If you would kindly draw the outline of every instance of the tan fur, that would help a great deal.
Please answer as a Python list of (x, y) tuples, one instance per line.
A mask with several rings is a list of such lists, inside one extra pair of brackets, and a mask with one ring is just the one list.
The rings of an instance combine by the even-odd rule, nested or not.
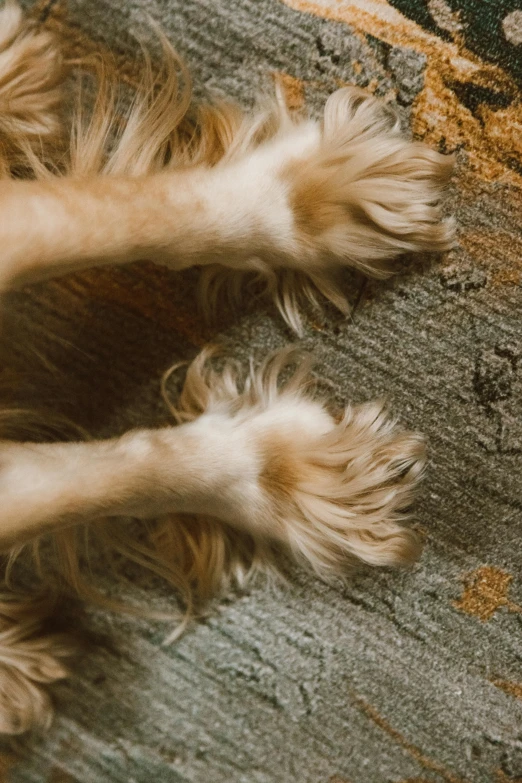
[(8, 0), (0, 12), (0, 158), (5, 174), (14, 166), (26, 160), (26, 156), (32, 152), (41, 153), (59, 145), (62, 133), (60, 115), (64, 69), (61, 55), (53, 35), (47, 32), (40, 32), (23, 18), (21, 8), (12, 0)]
[(52, 717), (52, 706), (45, 685), (68, 676), (69, 672), (63, 661), (75, 653), (76, 646), (68, 635), (45, 632), (45, 622), (54, 610), (54, 601), (46, 597), (14, 593), (0, 594), (0, 732), (10, 734), (22, 733), (33, 727), (48, 728)]
[[(440, 200), (452, 170), (452, 159), (438, 154), (421, 143), (406, 140), (401, 133), (399, 121), (392, 108), (376, 98), (354, 88), (345, 88), (331, 95), (325, 107), (323, 137), (323, 146), (312, 159), (307, 160), (304, 167), (301, 162), (290, 164), (290, 178), (296, 182), (292, 195), (296, 220), (302, 231), (315, 242), (317, 237), (330, 237), (332, 244), (339, 242), (346, 260), (369, 275), (381, 277), (391, 273), (390, 260), (403, 253), (424, 250), (439, 251), (448, 249), (452, 241), (452, 223), (441, 223)], [(346, 226), (342, 235), (338, 235), (342, 225)]]
[[(268, 532), (269, 536), (285, 543), (298, 558), (306, 561), (323, 577), (338, 573), (354, 558), (376, 565), (395, 565), (410, 562), (419, 554), (419, 541), (414, 532), (398, 524), (401, 510), (408, 506), (414, 488), (422, 473), (424, 461), (424, 445), (419, 436), (401, 432), (385, 415), (380, 405), (368, 404), (356, 408), (348, 407), (337, 424), (321, 405), (313, 401), (307, 393), (309, 364), (288, 349), (275, 355), (244, 381), (244, 390), (240, 393), (237, 373), (230, 364), (222, 375), (218, 375), (203, 364), (207, 354), (202, 354), (189, 371), (178, 409), (174, 409), (180, 420), (186, 420), (197, 414), (230, 408), (239, 416), (252, 409), (259, 415), (270, 410), (275, 422), (269, 420), (257, 443), (262, 465), (259, 474), (260, 485), (272, 496), (272, 525)], [(281, 389), (277, 380), (290, 363), (300, 361), (301, 368)], [(312, 422), (325, 414), (323, 427), (319, 433), (310, 432), (304, 420)], [(287, 423), (303, 401), (309, 401), (303, 411), (298, 413), (299, 428)]]
[[(124, 516), (152, 519), (171, 511), (190, 515), (165, 518), (148, 525), (148, 541), (133, 539), (128, 528), (123, 535), (119, 528), (101, 520), (93, 530), (105, 543), (165, 578), (181, 592), (189, 610), (199, 611), (212, 594), (245, 583), (246, 574), (263, 564), (274, 567), (272, 542), (278, 544), (327, 579), (357, 559), (376, 565), (395, 565), (410, 562), (419, 552), (417, 536), (398, 523), (422, 471), (424, 452), (420, 437), (399, 431), (383, 414), (381, 407), (373, 404), (349, 408), (338, 422), (308, 392), (307, 363), (280, 388), (279, 377), (298, 356), (286, 349), (243, 379), (230, 361), (219, 374), (209, 366), (210, 351), (203, 352), (189, 369), (179, 404), (170, 408), (182, 427), (133, 432), (112, 441), (69, 444), (4, 444), (2, 482), (2, 540), (12, 546), (28, 536), (106, 516)], [(80, 575), (80, 536), (72, 529), (63, 531), (55, 540), (64, 579), (82, 597), (104, 602)], [(219, 518), (212, 529), (209, 514)]]
[[(9, 178), (17, 168), (31, 173), (34, 165), (45, 171), (42, 161), (62, 151), (63, 134), (61, 107), (65, 70), (61, 54), (54, 37), (48, 32), (38, 31), (33, 24), (24, 19), (20, 7), (12, 0), (7, 0), (0, 12), (0, 177)], [(0, 594), (0, 732), (8, 734), (22, 733), (33, 727), (48, 728), (53, 711), (46, 685), (69, 675), (64, 661), (74, 653), (76, 646), (72, 636), (46, 632), (46, 623), (54, 608), (55, 602), (47, 596), (17, 592), (6, 586)], [(29, 430), (33, 436), (38, 430), (49, 434), (64, 423), (43, 421), (33, 412), (14, 407), (0, 412), (0, 429), (4, 438), (14, 438)]]
[[(97, 69), (98, 95), (92, 112), (86, 114), (81, 93), (70, 130), (59, 126), (62, 64), (55, 40), (25, 23), (12, 1), (0, 11), (0, 141), (2, 154), (0, 286), (9, 287), (97, 264), (151, 259), (177, 269), (196, 263), (206, 266), (202, 290), (207, 309), (225, 280), (239, 290), (246, 272), (260, 277), (293, 330), (301, 331), (300, 298), (318, 303), (318, 291), (346, 311), (347, 303), (335, 283), (335, 270), (349, 264), (377, 277), (390, 273), (389, 260), (406, 251), (446, 248), (452, 242), (452, 223), (440, 223), (440, 196), (452, 163), (420, 144), (403, 139), (392, 113), (374, 98), (349, 88), (336, 92), (327, 102), (323, 124), (290, 114), (280, 98), (248, 115), (232, 104), (191, 108), (188, 73), (163, 37), (163, 67), (158, 76), (146, 57), (143, 82), (128, 110), (102, 63)], [(401, 524), (423, 466), (423, 446), (419, 436), (401, 432), (377, 404), (349, 407), (339, 420), (309, 394), (306, 362), (282, 385), (280, 379), (297, 357), (284, 351), (245, 377), (228, 361), (220, 373), (211, 368), (212, 352), (206, 351), (190, 366), (181, 398), (171, 409), (180, 427), (132, 432), (113, 441), (61, 443), (15, 443), (19, 420), (30, 423), (24, 411), (5, 412), (0, 418), (7, 442), (2, 443), (0, 538), (13, 566), (22, 548), (43, 578), (48, 578), (40, 546), (52, 542), (55, 566), (67, 585), (80, 597), (119, 610), (122, 604), (102, 596), (81, 570), (82, 544), (95, 534), (105, 547), (166, 579), (178, 592), (187, 609), (174, 635), (214, 597), (245, 584), (252, 573), (276, 571), (278, 549), (327, 578), (340, 573), (355, 560), (384, 566), (409, 562), (420, 552), (417, 536)], [(10, 596), (0, 605), (0, 728), (13, 733), (50, 722), (52, 706), (41, 686), (66, 675), (63, 660), (74, 648), (66, 639), (42, 631), (48, 604), (22, 596)], [(107, 521), (107, 517), (130, 515), (146, 521), (144, 529)], [(68, 155), (56, 155), (64, 139)], [(27, 173), (31, 182), (14, 178)]]
[[(4, 244), (23, 249), (4, 256), (1, 273), (8, 286), (96, 264), (119, 263), (147, 258), (179, 269), (195, 263), (209, 267), (217, 262), (240, 275), (248, 271), (260, 275), (289, 325), (300, 332), (299, 301), (303, 298), (317, 301), (316, 289), (346, 313), (346, 300), (331, 277), (339, 267), (350, 265), (378, 278), (391, 274), (390, 260), (405, 252), (446, 249), (453, 241), (453, 223), (441, 221), (440, 198), (452, 167), (451, 159), (403, 138), (394, 111), (377, 99), (354, 88), (342, 88), (328, 99), (322, 126), (289, 112), (280, 98), (248, 117), (230, 103), (190, 110), (189, 77), (167, 41), (163, 39), (163, 67), (157, 77), (146, 59), (142, 82), (125, 120), (117, 89), (102, 66), (98, 67), (99, 90), (94, 109), (88, 118), (80, 99), (70, 134), (70, 157), (64, 164), (60, 181), (43, 167), (35, 166), (40, 182), (14, 185), (9, 197), (12, 230), (0, 236)], [(32, 233), (22, 239), (17, 232), (17, 214), (32, 210)], [(209, 271), (203, 291), (217, 293), (219, 276)]]

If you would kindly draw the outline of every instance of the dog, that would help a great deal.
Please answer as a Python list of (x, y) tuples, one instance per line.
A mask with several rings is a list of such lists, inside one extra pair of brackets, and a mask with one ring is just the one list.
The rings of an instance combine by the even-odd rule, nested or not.
[[(150, 260), (176, 270), (199, 265), (208, 291), (226, 271), (237, 275), (254, 271), (265, 280), (289, 326), (299, 332), (298, 292), (311, 296), (316, 289), (343, 308), (334, 272), (347, 265), (379, 279), (393, 273), (393, 260), (406, 252), (445, 250), (453, 244), (453, 223), (441, 220), (441, 199), (452, 168), (452, 159), (404, 137), (393, 109), (357, 88), (342, 88), (328, 98), (321, 123), (289, 112), (281, 96), (251, 114), (226, 103), (189, 108), (190, 98), (184, 67), (162, 35), (163, 62), (158, 77), (146, 58), (143, 80), (125, 113), (116, 97), (115, 77), (98, 62), (98, 93), (91, 113), (86, 115), (81, 95), (73, 119), (63, 120), (63, 87), (67, 70), (57, 39), (26, 20), (13, 0), (0, 10), (0, 286), (3, 291), (94, 266)], [(273, 562), (278, 549), (311, 568), (322, 578), (339, 575), (353, 560), (386, 567), (414, 561), (421, 550), (417, 534), (402, 524), (425, 462), (422, 436), (400, 430), (378, 403), (350, 406), (336, 416), (309, 388), (310, 368), (293, 349), (285, 349), (244, 374), (227, 360), (220, 372), (213, 367), (214, 349), (207, 349), (190, 365), (178, 406), (169, 405), (178, 426), (132, 431), (114, 440), (58, 443), (6, 440), (0, 444), (0, 540), (9, 568), (28, 541), (36, 553), (41, 539), (53, 535), (66, 583), (82, 597), (92, 596), (81, 576), (75, 531), (86, 524), (136, 558), (129, 532), (116, 532), (111, 517), (156, 520), (141, 560), (185, 592), (187, 617), (209, 598), (234, 583), (242, 585), (250, 571)], [(70, 638), (43, 630), (50, 603), (41, 597), (9, 592), (8, 583), (0, 605), (0, 731), (13, 734), (49, 724), (53, 710), (45, 685), (65, 676), (72, 647)]]

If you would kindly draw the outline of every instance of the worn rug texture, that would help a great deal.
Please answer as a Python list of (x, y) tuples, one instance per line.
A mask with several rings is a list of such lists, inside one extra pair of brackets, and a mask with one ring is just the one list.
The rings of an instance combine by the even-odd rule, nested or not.
[[(95, 644), (76, 665), (73, 678), (52, 688), (58, 714), (49, 733), (2, 746), (0, 780), (10, 783), (509, 783), (522, 782), (522, 132), (522, 4), (517, 0), (72, 0), (68, 3), (43, 1), (24, 4), (38, 22), (61, 33), (71, 56), (110, 49), (128, 81), (139, 75), (137, 35), (155, 46), (148, 19), (155, 19), (190, 66), (197, 96), (229, 96), (247, 107), (279, 78), (291, 105), (318, 113), (328, 94), (342, 84), (356, 84), (395, 101), (415, 136), (445, 152), (457, 152), (457, 167), (447, 205), (458, 220), (459, 245), (442, 258), (414, 258), (398, 266), (399, 275), (384, 284), (347, 274), (345, 284), (353, 313), (345, 319), (330, 309), (306, 321), (302, 346), (316, 355), (318, 373), (337, 400), (358, 402), (383, 396), (402, 423), (427, 435), (430, 463), (416, 508), (416, 521), (426, 536), (425, 555), (411, 571), (365, 570), (332, 587), (297, 569), (286, 586), (255, 585), (191, 628), (176, 644), (163, 646), (169, 625), (87, 609), (76, 621)], [(132, 426), (165, 424), (169, 419), (159, 395), (159, 377), (174, 361), (193, 358), (207, 341), (221, 341), (237, 359), (258, 358), (294, 339), (271, 304), (248, 297), (241, 309), (223, 308), (215, 325), (203, 326), (196, 309), (197, 269), (181, 276), (145, 263), (121, 269), (100, 269), (23, 290), (7, 300), (4, 366), (31, 379), (20, 394), (39, 399), (100, 437), (120, 433)], [(108, 574), (104, 587), (114, 596), (132, 596), (155, 608), (167, 608), (173, 598), (162, 584), (130, 575), (128, 589), (115, 584)]]

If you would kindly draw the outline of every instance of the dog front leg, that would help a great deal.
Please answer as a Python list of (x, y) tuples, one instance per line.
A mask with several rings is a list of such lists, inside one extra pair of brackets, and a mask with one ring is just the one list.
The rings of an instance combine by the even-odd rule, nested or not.
[(403, 509), (408, 508), (425, 460), (422, 440), (414, 433), (402, 432), (385, 415), (379, 405), (348, 406), (340, 419), (331, 415), (319, 400), (314, 400), (307, 391), (306, 362), (283, 387), (278, 378), (297, 357), (284, 350), (241, 381), (231, 365), (218, 374), (208, 366), (206, 351), (190, 367), (182, 396), (185, 424), (170, 428), (132, 431), (120, 438), (99, 442), (59, 444), (0, 443), (0, 546), (7, 548), (54, 529), (115, 515), (148, 518), (179, 512), (216, 518), (255, 537), (274, 541), (325, 577), (340, 572), (355, 558), (374, 565), (396, 565), (413, 560), (420, 552), (417, 534), (400, 524)]
[(371, 275), (379, 277), (389, 275), (388, 261), (404, 252), (447, 249), (453, 242), (453, 223), (441, 221), (440, 201), (452, 162), (422, 144), (405, 140), (386, 106), (354, 89), (343, 89), (332, 95), (326, 105), (324, 127), (311, 122), (285, 124), (273, 138), (209, 169), (203, 166), (139, 176), (101, 174), (88, 177), (70, 176), (23, 182), (3, 181), (0, 192), (0, 285), (17, 285), (89, 266), (143, 260), (157, 261), (177, 270), (196, 264), (218, 263), (237, 269), (259, 268), (259, 258), (265, 267), (288, 267), (316, 275), (342, 265), (354, 266)]
[(255, 457), (243, 442), (242, 433), (220, 416), (206, 416), (195, 422), (171, 428), (132, 431), (119, 438), (87, 443), (60, 443), (44, 444), (4, 442), (0, 445), (0, 548), (4, 550), (47, 532), (95, 519), (116, 516), (147, 518), (171, 512), (202, 513), (240, 524), (242, 501), (258, 503), (252, 478), (255, 474)]
[(278, 191), (270, 177), (264, 184), (265, 192), (254, 189), (236, 174), (235, 166), (210, 169), (196, 168), (181, 172), (174, 172), (138, 177), (95, 176), (91, 178), (55, 177), (42, 181), (4, 181), (0, 183), (0, 286), (7, 289), (91, 266), (147, 260), (168, 264), (171, 268), (180, 269), (193, 265), (220, 261), (230, 266), (244, 266), (256, 253), (269, 257), (285, 238), (291, 218), (282, 185)]

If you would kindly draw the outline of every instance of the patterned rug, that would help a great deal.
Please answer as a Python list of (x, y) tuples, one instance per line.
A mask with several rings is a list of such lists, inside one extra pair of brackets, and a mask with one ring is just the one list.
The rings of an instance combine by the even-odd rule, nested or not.
[[(442, 259), (414, 259), (390, 282), (376, 284), (348, 275), (345, 282), (354, 310), (347, 320), (328, 310), (322, 319), (308, 323), (302, 344), (316, 355), (319, 371), (340, 401), (386, 397), (400, 420), (428, 436), (431, 463), (415, 512), (427, 541), (424, 557), (412, 571), (362, 571), (344, 584), (328, 588), (303, 572), (295, 572), (289, 586), (268, 589), (261, 583), (192, 629), (174, 646), (161, 646), (168, 629), (158, 624), (88, 610), (78, 621), (96, 645), (76, 666), (74, 678), (52, 689), (59, 713), (48, 736), (2, 745), (0, 780), (11, 783), (464, 783), (521, 783), (522, 777), (522, 324), (521, 259), (522, 171), (522, 12), (519, 0), (75, 0), (69, 3), (43, 1), (25, 4), (42, 25), (61, 31), (72, 54), (110, 48), (129, 81), (137, 74), (135, 34), (153, 42), (147, 18), (154, 17), (189, 63), (197, 93), (230, 96), (247, 106), (277, 75), (294, 107), (307, 102), (315, 113), (335, 87), (352, 82), (395, 100), (415, 135), (444, 151), (456, 151), (458, 163), (448, 206), (458, 218), (460, 246)], [(293, 339), (269, 304), (249, 302), (238, 312), (223, 310), (217, 326), (203, 327), (194, 308), (197, 272), (178, 275), (144, 264), (121, 269), (98, 270), (23, 291), (7, 301), (5, 364), (31, 372), (31, 382), (19, 392), (71, 417), (97, 435), (119, 434), (130, 426), (166, 423), (158, 389), (160, 374), (178, 358), (191, 358), (208, 339), (223, 341), (237, 358), (259, 357)], [(171, 597), (153, 580), (127, 590), (158, 608), (168, 607)], [(105, 587), (116, 595), (118, 589), (108, 577)]]

